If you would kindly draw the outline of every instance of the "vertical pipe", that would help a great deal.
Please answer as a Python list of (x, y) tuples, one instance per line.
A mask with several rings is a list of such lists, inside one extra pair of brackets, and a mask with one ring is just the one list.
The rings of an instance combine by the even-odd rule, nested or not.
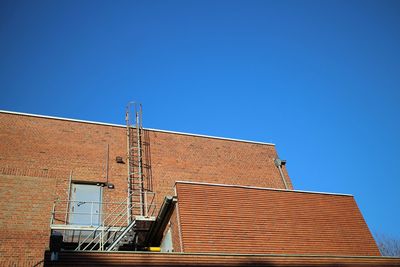
[(144, 191), (144, 213), (145, 211), (144, 216), (147, 217), (148, 217), (148, 213), (147, 202), (147, 191)]
[(68, 185), (67, 200), (66, 210), (65, 219), (65, 225), (66, 225), (69, 218), (68, 219), (70, 204), (70, 195), (71, 185), (73, 173), (72, 169), (70, 172), (70, 173)]
[(275, 158), (274, 161), (276, 167), (278, 168), (280, 175), (285, 187), (285, 189), (288, 189), (288, 186), (284, 175), (282, 169), (282, 160), (278, 158)]
[(286, 189), (288, 189), (288, 186), (285, 178), (283, 173), (281, 165), (279, 165), (278, 168), (280, 172), (281, 177), (283, 181), (285, 188)]
[[(101, 188), (101, 194), (100, 201), (99, 206), (100, 204), (99, 210), (100, 214), (98, 219), (104, 224), (103, 220), (104, 218), (104, 206), (102, 202), (103, 198), (103, 191)], [(106, 186), (108, 186), (109, 178), (109, 174), (108, 176), (109, 170), (109, 144), (107, 144), (106, 155)]]
[(109, 145), (107, 142), (106, 153), (106, 178), (105, 176), (106, 180), (107, 185), (108, 185), (109, 177)]

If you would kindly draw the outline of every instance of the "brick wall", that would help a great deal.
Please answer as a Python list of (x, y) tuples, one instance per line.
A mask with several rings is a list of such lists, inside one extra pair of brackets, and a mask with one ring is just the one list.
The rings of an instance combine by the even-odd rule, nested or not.
[[(0, 236), (0, 251), (1, 261), (12, 262), (18, 260), (18, 265), (28, 264), (40, 261), (47, 243), (49, 232), (49, 219), (53, 200), (57, 198), (66, 199), (69, 178), (72, 171), (72, 180), (80, 181), (106, 182), (106, 150), (109, 145), (109, 168), (108, 172), (109, 182), (115, 184), (115, 190), (105, 189), (103, 193), (103, 201), (125, 201), (127, 186), (127, 165), (116, 163), (115, 156), (126, 158), (126, 133), (124, 127), (88, 123), (5, 113), (0, 113), (0, 181), (8, 187), (1, 187), (0, 204), (2, 210), (0, 218), (1, 231)], [(153, 188), (156, 193), (156, 203), (160, 206), (165, 195), (175, 194), (172, 190), (175, 180), (182, 180), (281, 188), (284, 186), (273, 160), (277, 155), (274, 145), (269, 145), (202, 137), (157, 131), (146, 131), (146, 139), (150, 145)], [(284, 169), (285, 174), (291, 186), (286, 170)]]
[(49, 229), (50, 215), (54, 193), (55, 183), (51, 179), (35, 177), (28, 177), (5, 175), (0, 175), (1, 186), (0, 187), (0, 266), (33, 266), (41, 261), (43, 257), (43, 250), (47, 247), (49, 235)]

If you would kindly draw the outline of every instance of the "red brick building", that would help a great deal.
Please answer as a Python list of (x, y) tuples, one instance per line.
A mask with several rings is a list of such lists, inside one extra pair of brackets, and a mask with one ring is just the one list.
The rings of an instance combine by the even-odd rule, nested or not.
[[(263, 265), (269, 262), (288, 262), (305, 264), (308, 260), (322, 263), (355, 262), (359, 264), (398, 265), (398, 260), (381, 258), (372, 237), (354, 201), (352, 196), (308, 193), (294, 191), (284, 163), (279, 158), (273, 144), (147, 129), (141, 131), (142, 172), (146, 189), (140, 196), (146, 205), (131, 231), (137, 233), (130, 237), (136, 240), (125, 240), (125, 246), (118, 246), (113, 249), (142, 250), (147, 248), (134, 244), (161, 245), (169, 253), (129, 252), (87, 252), (87, 250), (106, 250), (129, 224), (129, 214), (118, 212), (120, 207), (131, 212), (134, 218), (137, 206), (126, 204), (136, 196), (129, 194), (129, 181), (135, 181), (134, 173), (128, 175), (129, 166), (133, 165), (127, 135), (127, 126), (33, 115), (4, 111), (0, 113), (0, 203), (0, 265), (11, 266), (28, 266), (41, 265), (49, 246), (50, 233), (62, 233), (64, 242), (63, 251), (58, 254), (58, 261), (51, 262), (48, 251), (47, 264), (69, 265), (74, 266), (86, 263), (110, 265), (117, 263), (165, 265), (169, 263), (197, 265), (195, 258), (202, 258), (207, 264), (228, 265), (246, 262), (245, 254), (256, 254), (250, 259)], [(215, 241), (196, 234), (218, 229), (219, 226), (231, 241), (215, 245)], [(247, 220), (248, 232), (241, 233), (243, 225), (226, 226), (236, 212), (238, 217)], [(102, 236), (84, 251), (67, 252), (76, 249), (80, 250), (98, 236)], [(262, 244), (265, 249), (257, 250), (252, 247), (253, 241)], [(166, 196), (173, 196), (173, 203), (163, 201)], [(264, 235), (273, 225), (275, 230), (269, 233), (268, 240)], [(304, 211), (308, 220), (304, 220), (299, 210)], [(104, 232), (114, 235), (107, 241)], [(239, 186), (213, 186), (205, 184), (235, 185)], [(243, 190), (251, 190), (251, 195), (243, 194)], [(190, 181), (195, 183), (176, 183), (176, 181)], [(295, 225), (300, 225), (297, 231), (292, 232)], [(293, 256), (306, 254), (308, 258)], [(216, 203), (225, 203), (219, 209)], [(285, 257), (272, 254), (290, 254)], [(206, 189), (202, 194), (199, 186)], [(223, 217), (225, 211), (229, 216)], [(316, 253), (319, 258), (313, 258)]]

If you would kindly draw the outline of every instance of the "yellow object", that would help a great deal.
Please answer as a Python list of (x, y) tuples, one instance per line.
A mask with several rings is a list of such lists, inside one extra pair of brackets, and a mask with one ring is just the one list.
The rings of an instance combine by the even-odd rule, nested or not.
[(161, 248), (159, 247), (149, 247), (148, 250), (152, 252), (160, 252), (161, 250)]

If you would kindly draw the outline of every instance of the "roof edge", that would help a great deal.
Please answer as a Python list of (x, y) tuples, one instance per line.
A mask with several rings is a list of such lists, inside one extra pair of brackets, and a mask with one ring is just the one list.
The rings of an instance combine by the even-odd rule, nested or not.
[(223, 184), (213, 183), (200, 182), (186, 181), (175, 181), (175, 185), (179, 183), (187, 184), (204, 185), (212, 186), (231, 187), (237, 188), (252, 189), (262, 190), (277, 191), (291, 192), (300, 193), (316, 194), (331, 195), (354, 197), (352, 194), (337, 193), (325, 192), (312, 191), (298, 190), (291, 190), (275, 188), (268, 188), (252, 186), (238, 185)]
[[(61, 117), (42, 115), (28, 113), (18, 112), (12, 111), (0, 110), (0, 113), (28, 116), (40, 118), (52, 119), (59, 120), (75, 122), (93, 124), (106, 126), (119, 127), (126, 127), (126, 125), (114, 124), (110, 123), (98, 122), (86, 120), (73, 119)], [(146, 130), (165, 133), (176, 134), (190, 136), (198, 137), (215, 139), (247, 143), (256, 144), (275, 146), (276, 145), (272, 143), (262, 142), (247, 140), (231, 138), (220, 137), (207, 135), (188, 133), (175, 131), (165, 130), (150, 128), (143, 128)]]

